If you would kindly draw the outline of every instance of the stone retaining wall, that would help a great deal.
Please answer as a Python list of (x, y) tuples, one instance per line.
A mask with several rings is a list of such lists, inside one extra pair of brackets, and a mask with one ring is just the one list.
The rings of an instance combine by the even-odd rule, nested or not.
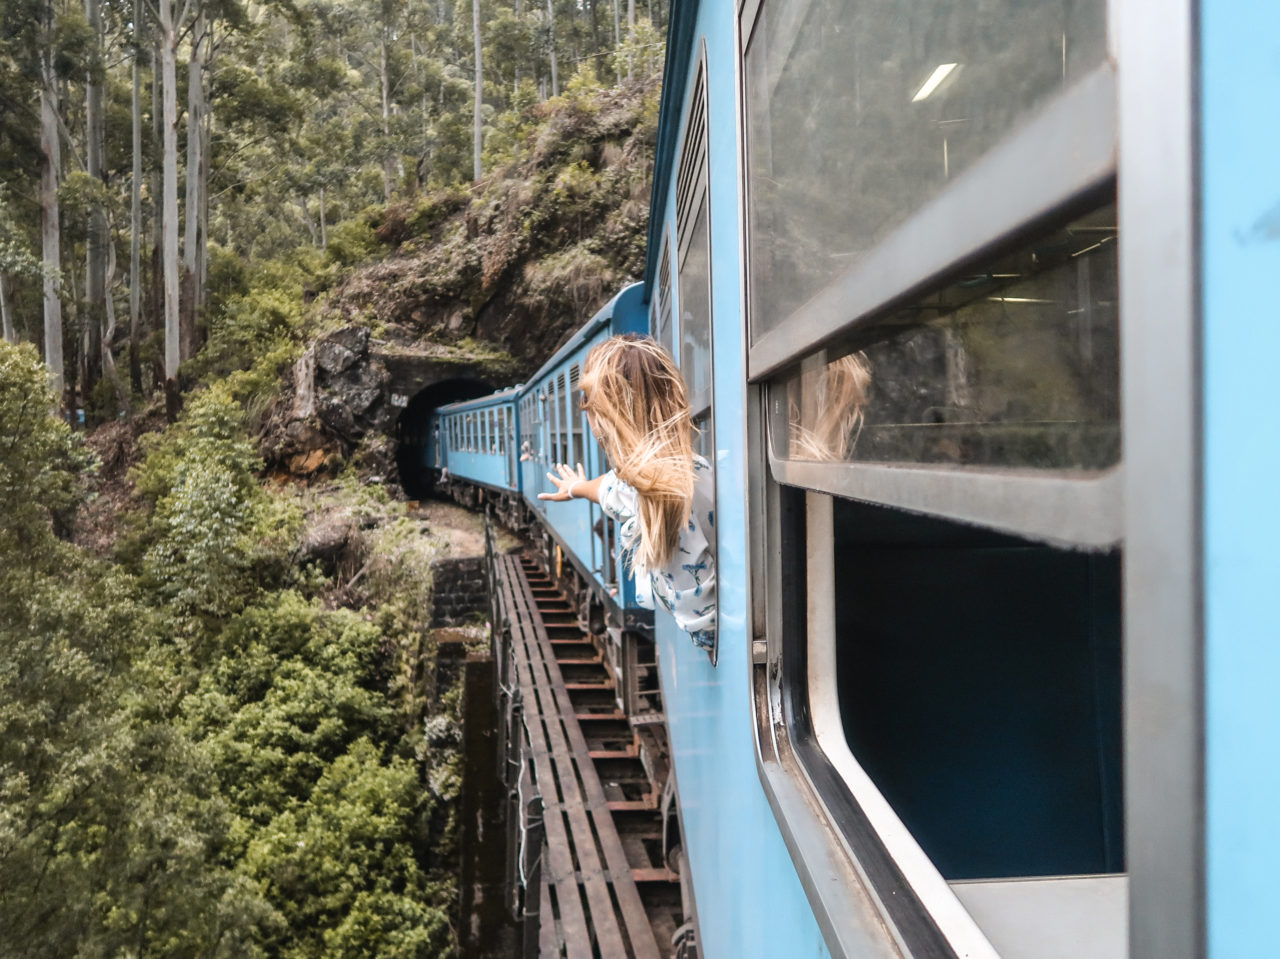
[(432, 563), (433, 585), (433, 616), (431, 626), (435, 628), (473, 622), (478, 618), (482, 621), (490, 611), (484, 559), (480, 557), (438, 560)]

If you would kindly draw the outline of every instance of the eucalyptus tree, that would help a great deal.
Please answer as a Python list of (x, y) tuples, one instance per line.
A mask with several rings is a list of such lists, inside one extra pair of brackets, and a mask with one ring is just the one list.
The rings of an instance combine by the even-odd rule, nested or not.
[(473, 182), (481, 179), (482, 170), (481, 166), (482, 138), (483, 69), (481, 27), (480, 0), (472, 0), (473, 18), (475, 90), (473, 116)]
[(161, 150), (162, 180), (160, 218), (162, 236), (161, 245), (161, 273), (163, 278), (164, 370), (167, 412), (171, 420), (176, 417), (178, 402), (178, 369), (182, 357), (180, 348), (179, 285), (177, 129), (177, 53), (192, 0), (156, 0), (155, 18), (159, 29), (158, 38), (160, 74), (159, 85), (162, 103), (161, 122)]
[(142, 188), (143, 171), (142, 102), (141, 96), (142, 82), (141, 61), (146, 44), (144, 37), (144, 0), (133, 0), (131, 28), (132, 34), (131, 69), (131, 165), (130, 198), (129, 325), (130, 382), (134, 390), (140, 393), (143, 389), (140, 354), (142, 293), (141, 286)]
[(53, 0), (43, 0), (39, 10), (39, 65), (40, 139), (42, 159), (40, 189), (43, 273), (43, 305), (45, 358), (55, 395), (61, 397), (65, 389), (63, 350), (62, 308), (59, 295), (61, 255), (60, 211), (58, 193), (62, 172), (62, 146), (58, 121), (59, 95), (58, 79), (54, 69), (55, 20)]

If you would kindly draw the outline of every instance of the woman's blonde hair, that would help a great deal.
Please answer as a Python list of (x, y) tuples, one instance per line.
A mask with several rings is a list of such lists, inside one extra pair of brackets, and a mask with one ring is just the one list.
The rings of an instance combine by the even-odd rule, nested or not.
[(693, 430), (685, 382), (670, 355), (655, 340), (626, 333), (603, 341), (591, 350), (584, 363), (579, 386), (583, 393), (583, 407), (591, 414), (594, 431), (618, 477), (638, 492), (640, 540), (635, 557), (644, 570), (664, 567), (677, 549), (679, 532), (689, 518), (694, 487)]

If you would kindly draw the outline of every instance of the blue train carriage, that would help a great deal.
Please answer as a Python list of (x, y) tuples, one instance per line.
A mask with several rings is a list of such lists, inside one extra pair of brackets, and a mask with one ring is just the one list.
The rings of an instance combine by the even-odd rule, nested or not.
[(518, 493), (520, 483), (517, 406), (520, 387), (516, 386), (481, 398), (454, 403), (438, 408), (432, 417), (426, 452), (427, 460), (440, 480), (478, 486), (499, 494)]
[(611, 468), (589, 428), (578, 388), (582, 364), (592, 347), (615, 334), (647, 332), (648, 320), (642, 301), (642, 286), (636, 283), (620, 292), (577, 332), (528, 380), (519, 397), (521, 488), (529, 508), (542, 517), (543, 527), (560, 551), (561, 562), (571, 562), (585, 582), (594, 584), (590, 592), (607, 610), (615, 627), (647, 628), (649, 617), (636, 605), (634, 585), (620, 561), (613, 521), (604, 516), (598, 505), (582, 499), (562, 503), (538, 500), (538, 493), (555, 491), (547, 476), (557, 463), (583, 464), (589, 475), (597, 475)]
[(1229, 0), (1086, 0), (1076, 3), (745, 0), (732, 4), (675, 0), (668, 43), (645, 282), (652, 331), (680, 358), (716, 475), (720, 618), (717, 656), (704, 655), (660, 612), (654, 624), (702, 956), (1182, 958), (1273, 954), (1269, 906), (1276, 900), (1280, 619), (1275, 601), (1280, 441), (1260, 394), (1280, 345), (1272, 296), (1280, 265), (1273, 159), (1280, 135), (1274, 116), (1280, 7)]

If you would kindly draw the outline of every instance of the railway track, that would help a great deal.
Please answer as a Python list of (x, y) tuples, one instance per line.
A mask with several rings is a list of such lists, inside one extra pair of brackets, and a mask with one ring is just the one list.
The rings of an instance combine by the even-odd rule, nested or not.
[(627, 715), (622, 708), (608, 643), (582, 629), (576, 608), (532, 555), (493, 556), (492, 581), (501, 633), (499, 668), (509, 701), (504, 727), (511, 790), (517, 798), (510, 810), (519, 822), (517, 859), (511, 877), (524, 888), (525, 956), (566, 956), (570, 959), (666, 959), (676, 953), (671, 941), (683, 919), (679, 876), (666, 863), (662, 796), (666, 758), (655, 757), (649, 728), (659, 717)]

